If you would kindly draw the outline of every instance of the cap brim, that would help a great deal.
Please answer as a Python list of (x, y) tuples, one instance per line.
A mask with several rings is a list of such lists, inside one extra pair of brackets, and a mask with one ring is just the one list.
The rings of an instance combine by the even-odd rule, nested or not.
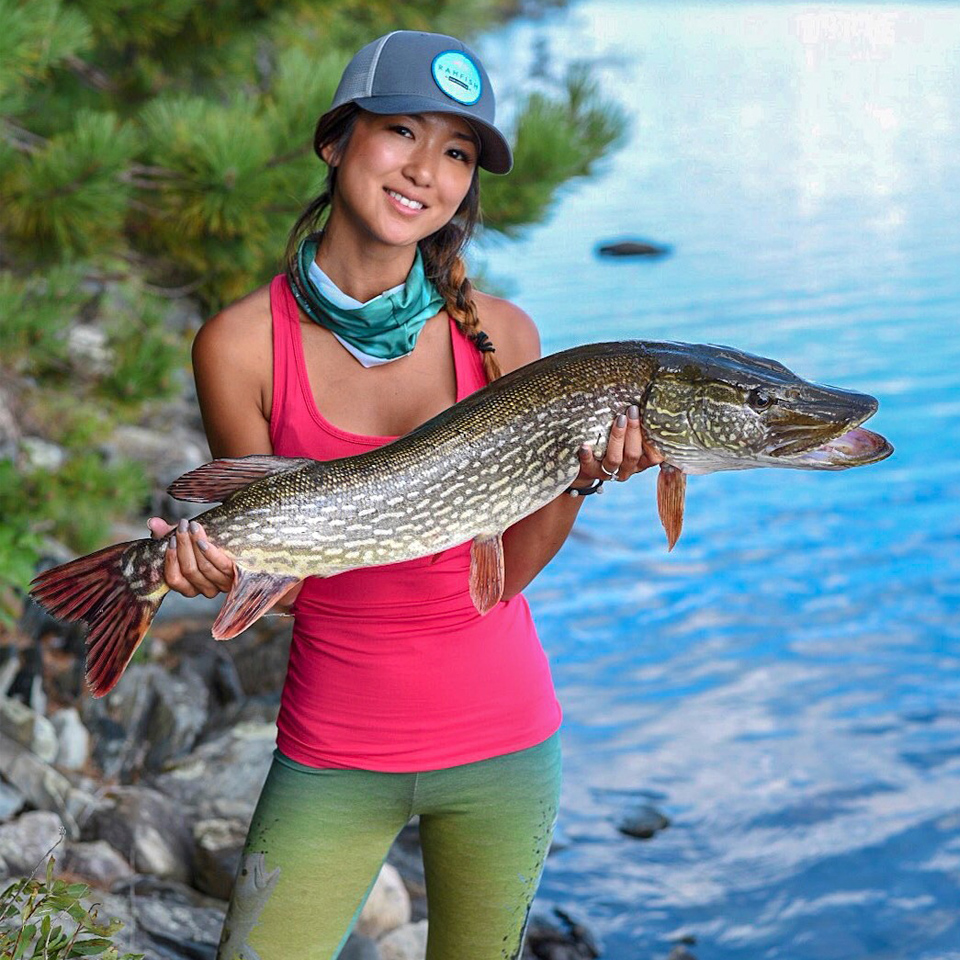
[(468, 110), (451, 102), (406, 95), (394, 95), (360, 98), (353, 101), (359, 107), (370, 112), (383, 115), (392, 114), (448, 113), (463, 117), (476, 132), (480, 140), (479, 166), (495, 174), (506, 174), (512, 169), (513, 157), (509, 144), (497, 128), (476, 116)]

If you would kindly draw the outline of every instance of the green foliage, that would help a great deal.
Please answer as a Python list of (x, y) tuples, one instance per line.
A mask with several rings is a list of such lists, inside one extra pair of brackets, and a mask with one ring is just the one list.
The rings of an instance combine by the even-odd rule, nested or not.
[(10, 461), (0, 461), (0, 514), (11, 527), (27, 531), (33, 536), (54, 534), (80, 553), (86, 553), (102, 545), (109, 533), (107, 523), (110, 515), (119, 516), (142, 509), (147, 501), (151, 487), (140, 464), (127, 460), (107, 463), (97, 452), (74, 452), (57, 471), (38, 469), (13, 470)]
[(72, 265), (54, 266), (44, 273), (38, 272), (23, 278), (8, 272), (0, 272), (0, 346), (0, 357), (7, 370), (38, 376), (53, 370), (62, 369), (66, 362), (66, 335), (84, 301), (88, 299), (81, 291), (83, 271)]
[[(13, 588), (22, 589), (43, 537), (49, 533), (81, 553), (103, 543), (111, 519), (141, 506), (149, 489), (141, 470), (127, 463), (107, 463), (93, 451), (117, 421), (135, 419), (143, 406), (174, 391), (187, 354), (184, 337), (167, 329), (165, 304), (151, 290), (193, 297), (208, 314), (265, 281), (279, 269), (288, 230), (322, 183), (326, 171), (311, 149), (315, 120), (329, 102), (345, 62), (362, 43), (395, 28), (414, 28), (468, 35), (516, 8), (513, 0), (181, 0), (0, 0), (0, 250), (0, 377), (26, 415), (23, 433), (51, 438), (65, 449), (65, 463), (52, 473), (0, 461), (0, 607)], [(511, 232), (545, 217), (561, 185), (588, 172), (617, 139), (623, 117), (603, 100), (584, 69), (571, 73), (557, 96), (534, 93), (516, 111), (516, 167), (510, 178), (484, 177), (482, 200), (488, 232)], [(97, 362), (87, 362), (72, 333), (82, 323), (106, 333), (106, 350)]]
[(514, 149), (515, 166), (508, 178), (484, 174), (481, 191), (485, 224), (503, 233), (512, 234), (525, 225), (538, 222), (544, 218), (559, 187), (571, 179), (588, 174), (597, 160), (622, 138), (626, 128), (626, 119), (622, 109), (604, 98), (584, 65), (577, 65), (567, 74), (562, 98), (550, 98), (539, 92), (530, 95), (519, 114)]
[(102, 960), (143, 960), (143, 954), (120, 953), (111, 940), (123, 926), (118, 919), (103, 924), (98, 918), (96, 906), (89, 909), (81, 902), (91, 891), (85, 883), (70, 883), (53, 877), (55, 860), (50, 856), (44, 880), (26, 878), (10, 884), (0, 895), (0, 956), (14, 960), (71, 960), (75, 958), (98, 957)]

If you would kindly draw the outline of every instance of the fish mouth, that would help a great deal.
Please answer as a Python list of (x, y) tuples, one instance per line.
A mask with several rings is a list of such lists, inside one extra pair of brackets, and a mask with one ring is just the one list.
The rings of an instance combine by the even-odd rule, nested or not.
[(891, 455), (894, 451), (892, 444), (882, 435), (861, 427), (856, 427), (814, 448), (789, 457), (791, 466), (808, 466), (815, 469), (827, 469), (840, 470), (882, 461)]

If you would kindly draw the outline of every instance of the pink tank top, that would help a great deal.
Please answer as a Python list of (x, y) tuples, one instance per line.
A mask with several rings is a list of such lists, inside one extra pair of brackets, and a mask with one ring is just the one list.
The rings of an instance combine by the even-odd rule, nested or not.
[[(278, 747), (287, 757), (309, 766), (395, 772), (427, 771), (477, 761), (539, 744), (559, 728), (561, 716), (547, 662), (524, 597), (518, 596), (499, 604), (483, 618), (477, 614), (467, 591), (471, 545), (464, 544), (432, 557), (344, 573), (330, 578), (307, 578), (295, 604), (293, 638), (278, 720)], [(318, 410), (307, 374), (297, 308), (285, 277), (280, 274), (270, 286), (273, 333), (273, 394), (270, 433), (275, 455), (330, 460), (371, 450), (396, 438), (351, 434), (329, 423)], [(481, 355), (450, 320), (458, 401), (485, 384)]]

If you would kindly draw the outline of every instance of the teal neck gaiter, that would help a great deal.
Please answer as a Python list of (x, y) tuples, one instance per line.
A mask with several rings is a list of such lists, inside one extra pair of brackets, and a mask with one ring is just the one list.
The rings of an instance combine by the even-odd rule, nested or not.
[(405, 283), (386, 292), (363, 304), (348, 306), (335, 302), (321, 290), (311, 275), (320, 238), (315, 235), (301, 240), (296, 257), (296, 281), (291, 287), (298, 304), (311, 320), (330, 330), (345, 347), (361, 364), (368, 367), (396, 360), (412, 352), (424, 324), (443, 307), (444, 301), (434, 285), (426, 276), (419, 247)]

